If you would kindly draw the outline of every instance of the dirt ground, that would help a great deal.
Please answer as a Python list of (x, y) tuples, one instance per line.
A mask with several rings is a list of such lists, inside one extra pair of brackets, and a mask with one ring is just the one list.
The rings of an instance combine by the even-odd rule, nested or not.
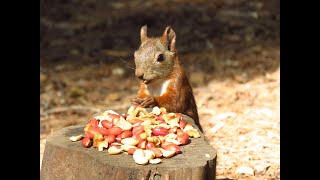
[(171, 24), (177, 35), (177, 47), (180, 59), (186, 70), (194, 90), (201, 124), (211, 144), (218, 152), (217, 167), (217, 179), (280, 179), (280, 8), (279, 1), (250, 1), (238, 0), (210, 1), (200, 0), (188, 2), (182, 0), (168, 1), (119, 1), (115, 2), (75, 0), (71, 1), (40, 1), (40, 155), (40, 169), (46, 138), (49, 134), (61, 128), (85, 122), (97, 112), (109, 109), (124, 113), (131, 106), (131, 99), (136, 97), (139, 83), (134, 74), (133, 52), (139, 45), (139, 30), (142, 25), (148, 24), (148, 34), (155, 36), (160, 35), (167, 24)]

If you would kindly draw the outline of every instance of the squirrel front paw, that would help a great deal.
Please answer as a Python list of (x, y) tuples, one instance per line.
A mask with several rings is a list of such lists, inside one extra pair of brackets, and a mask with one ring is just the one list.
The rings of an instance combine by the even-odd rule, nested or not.
[(156, 106), (157, 104), (155, 99), (154, 96), (147, 96), (147, 97), (143, 99), (143, 101), (139, 104), (142, 106), (146, 108), (152, 108)]
[(139, 105), (143, 102), (143, 99), (139, 98), (134, 98), (136, 99), (132, 99), (132, 104), (136, 105), (140, 104)]

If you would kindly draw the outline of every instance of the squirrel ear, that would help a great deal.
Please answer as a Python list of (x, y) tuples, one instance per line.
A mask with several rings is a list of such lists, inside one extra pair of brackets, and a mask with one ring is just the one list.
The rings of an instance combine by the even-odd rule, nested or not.
[(147, 36), (147, 25), (145, 25), (141, 28), (140, 32), (141, 42), (142, 43), (146, 41), (148, 37)]
[(172, 28), (169, 26), (167, 26), (161, 38), (161, 43), (166, 44), (168, 46), (168, 50), (174, 52), (176, 51), (176, 47), (175, 49), (176, 43), (176, 35)]

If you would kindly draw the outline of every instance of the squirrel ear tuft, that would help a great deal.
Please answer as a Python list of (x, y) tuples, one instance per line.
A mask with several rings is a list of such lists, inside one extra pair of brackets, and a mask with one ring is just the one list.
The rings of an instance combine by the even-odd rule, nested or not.
[(147, 36), (147, 25), (145, 25), (141, 28), (140, 32), (141, 42), (142, 43), (146, 41), (148, 37)]
[(169, 26), (167, 26), (161, 38), (161, 43), (166, 44), (168, 46), (168, 50), (174, 52), (176, 51), (176, 47), (175, 49), (176, 43), (176, 35), (172, 28)]

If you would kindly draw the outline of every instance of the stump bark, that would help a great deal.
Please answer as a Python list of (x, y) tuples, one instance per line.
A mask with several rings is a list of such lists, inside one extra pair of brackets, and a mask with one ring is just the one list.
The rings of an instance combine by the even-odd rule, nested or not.
[[(68, 180), (108, 179), (117, 180), (190, 180), (215, 180), (216, 172), (216, 151), (207, 141), (202, 133), (200, 138), (192, 138), (190, 143), (180, 147), (182, 153), (167, 159), (163, 158), (161, 163), (157, 164), (139, 165), (134, 162), (132, 156), (124, 153), (116, 155), (109, 155), (107, 150), (99, 151), (95, 147), (83, 148), (81, 141), (72, 142), (68, 139), (72, 136), (84, 134), (84, 128), (87, 123), (83, 123), (78, 125), (67, 127), (57, 131), (50, 135), (46, 140), (46, 144), (43, 157), (42, 166), (40, 173), (40, 180), (47, 180), (59, 179)], [(193, 120), (187, 116), (183, 116), (185, 120), (191, 123), (196, 127)]]

